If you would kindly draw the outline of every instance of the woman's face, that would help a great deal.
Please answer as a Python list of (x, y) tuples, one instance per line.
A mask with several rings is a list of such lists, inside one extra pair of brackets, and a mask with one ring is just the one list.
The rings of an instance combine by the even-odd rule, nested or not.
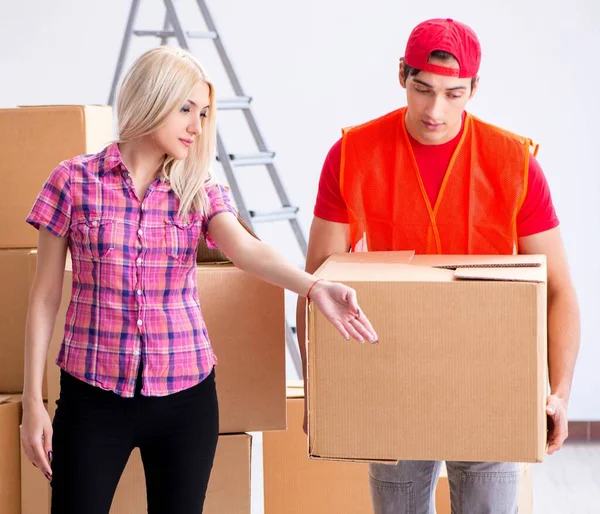
[(209, 106), (209, 86), (202, 82), (194, 86), (182, 106), (169, 114), (164, 124), (153, 133), (154, 142), (161, 152), (170, 156), (177, 160), (182, 160), (186, 158), (191, 147), (202, 134), (202, 119), (206, 117)]

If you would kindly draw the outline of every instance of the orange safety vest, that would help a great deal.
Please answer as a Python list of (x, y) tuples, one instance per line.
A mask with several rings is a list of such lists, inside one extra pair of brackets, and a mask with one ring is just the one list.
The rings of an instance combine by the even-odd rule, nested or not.
[(352, 251), (367, 251), (413, 250), (421, 254), (517, 254), (517, 239), (516, 218), (526, 196), (531, 141), (486, 123), (467, 113), (463, 134), (446, 171), (435, 205), (431, 205), (421, 178), (405, 125), (406, 107), (361, 125), (343, 130), (340, 178), (341, 191), (348, 208)]

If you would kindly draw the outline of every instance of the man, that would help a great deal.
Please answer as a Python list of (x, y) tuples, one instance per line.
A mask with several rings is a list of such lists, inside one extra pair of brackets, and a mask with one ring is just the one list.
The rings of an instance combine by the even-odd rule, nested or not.
[[(330, 254), (350, 251), (414, 250), (418, 253), (465, 254), (546, 254), (548, 269), (548, 313), (550, 394), (546, 402), (549, 419), (548, 454), (559, 450), (567, 436), (567, 408), (579, 341), (579, 311), (546, 178), (531, 152), (531, 141), (478, 120), (464, 110), (478, 88), (481, 53), (477, 36), (469, 27), (448, 18), (423, 22), (412, 31), (399, 66), (399, 83), (407, 92), (407, 107), (351, 129), (344, 130), (342, 139), (331, 148), (323, 167), (311, 230), (306, 266), (307, 272), (314, 272)], [(516, 514), (519, 470), (516, 463), (447, 462), (453, 512), (465, 514)], [(434, 512), (434, 493), (441, 462), (405, 461), (395, 465), (373, 464), (369, 467), (374, 514), (428, 514)], [(299, 341), (304, 341), (305, 303), (298, 301)], [(305, 363), (304, 344), (299, 345)]]

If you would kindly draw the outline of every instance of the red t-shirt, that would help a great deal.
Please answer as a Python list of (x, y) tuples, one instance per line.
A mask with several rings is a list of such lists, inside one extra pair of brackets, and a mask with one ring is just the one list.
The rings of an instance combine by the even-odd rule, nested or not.
[[(539, 233), (557, 227), (559, 223), (552, 201), (548, 183), (537, 160), (531, 155), (529, 169), (528, 187), (525, 200), (517, 216), (517, 229), (518, 237), (523, 237)], [(331, 148), (325, 160), (321, 174), (314, 212), (315, 216), (328, 221), (343, 223), (349, 222), (346, 204), (341, 194), (340, 185), (341, 138)], [(460, 133), (449, 142), (439, 145), (424, 145), (409, 136), (418, 167), (431, 204), (435, 204), (446, 171), (453, 153), (459, 142), (462, 132), (462, 128)]]

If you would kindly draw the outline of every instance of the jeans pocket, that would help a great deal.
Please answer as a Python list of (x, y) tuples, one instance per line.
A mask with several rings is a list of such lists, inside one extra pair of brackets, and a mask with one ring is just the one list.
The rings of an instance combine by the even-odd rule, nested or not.
[(371, 494), (374, 514), (415, 514), (414, 484), (411, 482), (397, 483), (382, 481), (377, 479), (370, 475)]
[(518, 514), (518, 506), (519, 470), (515, 471), (495, 472), (462, 472), (459, 497), (460, 509), (460, 514)]

